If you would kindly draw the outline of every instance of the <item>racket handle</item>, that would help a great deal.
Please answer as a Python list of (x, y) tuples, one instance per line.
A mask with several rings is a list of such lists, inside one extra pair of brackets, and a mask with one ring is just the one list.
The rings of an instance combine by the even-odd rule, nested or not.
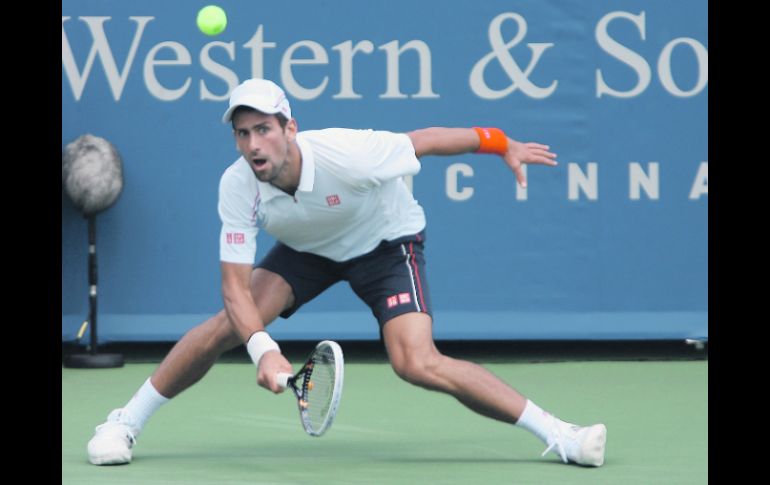
[(292, 376), (292, 374), (288, 373), (278, 373), (277, 376), (277, 381), (278, 385), (285, 389), (286, 388), (288, 387), (288, 381)]

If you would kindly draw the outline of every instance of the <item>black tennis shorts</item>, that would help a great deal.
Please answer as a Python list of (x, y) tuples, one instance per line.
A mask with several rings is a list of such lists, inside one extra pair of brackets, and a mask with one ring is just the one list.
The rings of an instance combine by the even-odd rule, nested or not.
[(415, 235), (403, 237), (390, 241), (383, 241), (371, 252), (344, 262), (337, 262), (314, 254), (296, 251), (277, 241), (275, 245), (256, 267), (266, 269), (283, 277), (291, 287), (295, 298), (294, 305), (282, 313), (281, 317), (288, 318), (302, 306), (339, 281), (348, 281), (352, 289), (369, 307), (381, 327), (392, 318), (408, 312), (423, 312), (432, 315), (425, 269), (424, 246), (425, 237), (424, 231)]

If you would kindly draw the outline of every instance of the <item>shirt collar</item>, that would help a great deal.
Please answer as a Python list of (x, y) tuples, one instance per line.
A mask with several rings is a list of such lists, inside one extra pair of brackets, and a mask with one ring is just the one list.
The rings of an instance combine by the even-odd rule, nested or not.
[(301, 133), (298, 133), (296, 139), (301, 156), (302, 164), (299, 184), (297, 190), (303, 192), (311, 192), (314, 187), (315, 167), (314, 154), (311, 145), (305, 140)]

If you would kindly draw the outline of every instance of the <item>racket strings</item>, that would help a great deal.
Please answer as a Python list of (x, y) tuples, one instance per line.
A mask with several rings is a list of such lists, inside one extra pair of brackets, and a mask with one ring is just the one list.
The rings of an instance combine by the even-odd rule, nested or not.
[(334, 355), (331, 349), (323, 349), (314, 356), (314, 361), (312, 373), (310, 377), (313, 386), (308, 386), (307, 397), (307, 406), (306, 411), (311, 425), (316, 431), (323, 427), (327, 418), (332, 401), (336, 375)]

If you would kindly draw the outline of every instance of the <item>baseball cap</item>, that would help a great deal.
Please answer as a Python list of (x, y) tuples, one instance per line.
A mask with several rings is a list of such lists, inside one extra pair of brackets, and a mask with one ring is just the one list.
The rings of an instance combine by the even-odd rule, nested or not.
[(283, 90), (273, 82), (268, 80), (255, 78), (247, 80), (242, 83), (234, 89), (230, 97), (229, 103), (229, 107), (222, 117), (223, 124), (230, 122), (232, 114), (237, 107), (241, 106), (245, 106), (253, 108), (265, 114), (272, 114), (281, 113), (291, 120), (291, 111), (289, 103)]

